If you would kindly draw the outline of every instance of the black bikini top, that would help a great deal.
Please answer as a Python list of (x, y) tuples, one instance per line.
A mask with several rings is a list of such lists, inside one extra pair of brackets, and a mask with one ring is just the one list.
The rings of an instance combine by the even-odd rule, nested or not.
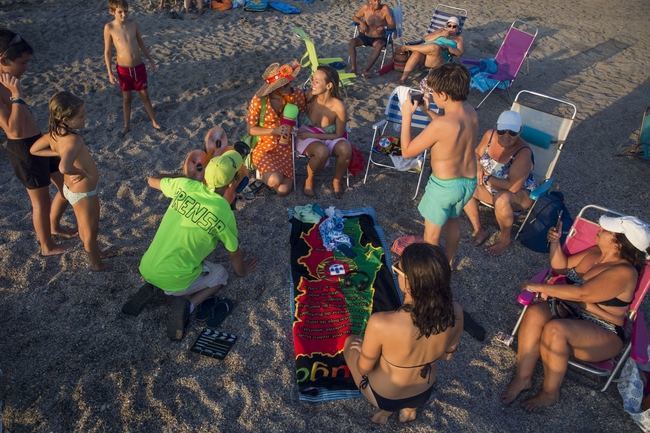
[[(567, 271), (566, 276), (567, 282), (570, 284), (580, 285), (584, 284), (585, 280), (576, 272), (575, 268), (571, 268)], [(633, 301), (624, 301), (616, 297), (611, 299), (597, 303), (597, 304), (602, 306), (621, 307), (626, 307), (630, 305)]]

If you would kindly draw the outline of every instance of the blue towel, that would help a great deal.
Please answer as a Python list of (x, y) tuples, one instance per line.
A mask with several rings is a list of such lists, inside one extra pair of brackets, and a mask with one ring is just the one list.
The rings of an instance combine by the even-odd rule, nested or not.
[(249, 11), (257, 12), (264, 11), (268, 8), (269, 4), (268, 0), (246, 0), (244, 7), (244, 10)]
[(492, 89), (496, 84), (498, 89), (507, 89), (510, 84), (510, 80), (499, 81), (489, 77), (490, 74), (486, 72), (479, 72), (472, 76), (470, 83), (470, 87), (478, 90), (482, 92), (486, 92)]
[(300, 14), (301, 10), (298, 8), (292, 5), (283, 2), (278, 0), (274, 0), (276, 1), (270, 1), (269, 4), (270, 7), (285, 14)]

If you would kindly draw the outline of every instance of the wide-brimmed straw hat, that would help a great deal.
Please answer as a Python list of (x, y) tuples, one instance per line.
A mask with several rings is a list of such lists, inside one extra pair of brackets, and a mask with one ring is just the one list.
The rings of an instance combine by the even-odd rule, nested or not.
[(278, 63), (274, 63), (268, 66), (262, 75), (262, 77), (265, 82), (263, 86), (259, 88), (255, 95), (259, 97), (266, 96), (275, 90), (284, 86), (294, 80), (300, 71), (301, 67), (297, 61), (293, 61), (293, 62), (281, 65)]

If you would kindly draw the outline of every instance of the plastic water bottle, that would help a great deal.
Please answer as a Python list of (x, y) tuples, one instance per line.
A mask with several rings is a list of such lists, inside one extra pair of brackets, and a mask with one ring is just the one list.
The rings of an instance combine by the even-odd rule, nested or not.
[(295, 104), (287, 103), (284, 108), (281, 120), (281, 126), (287, 126), (282, 132), (279, 141), (280, 144), (289, 144), (292, 129), (296, 125), (296, 121), (299, 111), (298, 107)]

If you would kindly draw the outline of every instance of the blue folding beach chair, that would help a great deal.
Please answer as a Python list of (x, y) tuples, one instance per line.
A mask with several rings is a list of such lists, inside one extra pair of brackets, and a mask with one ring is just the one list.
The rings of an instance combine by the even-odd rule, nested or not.
[[(381, 52), (381, 61), (379, 67), (380, 71), (384, 66), (387, 53), (389, 46), (394, 56), (394, 40), (403, 36), (403, 9), (400, 0), (397, 0), (397, 5), (390, 8), (395, 24), (395, 29), (386, 28), (386, 44)], [(359, 34), (358, 24), (353, 22), (354, 28), (353, 38), (356, 38)], [(350, 55), (347, 59), (348, 65), (350, 62)]]
[(462, 33), (463, 27), (468, 15), (468, 13), (466, 9), (459, 8), (443, 4), (438, 4), (435, 9), (427, 31), (427, 33), (431, 33), (434, 31), (445, 27), (450, 17), (455, 16), (458, 18), (459, 22), (458, 34)]
[[(385, 118), (372, 125), (373, 131), (373, 136), (370, 144), (370, 148), (367, 165), (363, 182), (366, 183), (371, 165), (379, 166), (384, 168), (402, 171), (406, 171), (418, 174), (418, 181), (413, 199), (417, 197), (425, 168), (427, 150), (415, 158), (414, 168), (406, 170), (401, 170), (396, 167), (389, 155), (384, 155), (376, 150), (376, 145), (381, 137), (386, 135), (389, 125), (393, 126), (393, 134), (399, 136), (401, 128), (402, 120), (399, 98), (399, 92), (419, 92), (418, 90), (405, 87), (406, 86), (398, 86), (390, 95), (385, 111)], [(419, 106), (412, 118), (411, 126), (415, 129), (422, 130), (430, 123), (431, 119)], [(428, 109), (435, 111), (438, 108), (431, 104)]]

